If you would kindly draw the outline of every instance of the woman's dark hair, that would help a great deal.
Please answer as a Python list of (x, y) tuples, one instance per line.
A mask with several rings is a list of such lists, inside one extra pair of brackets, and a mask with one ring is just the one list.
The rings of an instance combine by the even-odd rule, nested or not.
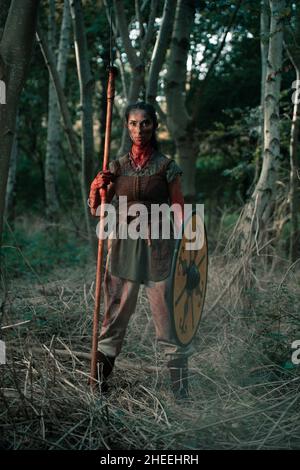
[(154, 128), (153, 133), (151, 139), (151, 143), (154, 149), (158, 150), (158, 143), (156, 137), (156, 130), (158, 126), (157, 114), (156, 113), (155, 109), (151, 104), (144, 102), (137, 102), (137, 103), (129, 105), (127, 107), (125, 111), (125, 115), (126, 123), (128, 123), (130, 113), (134, 110), (142, 110), (146, 112), (150, 118), (153, 123)]

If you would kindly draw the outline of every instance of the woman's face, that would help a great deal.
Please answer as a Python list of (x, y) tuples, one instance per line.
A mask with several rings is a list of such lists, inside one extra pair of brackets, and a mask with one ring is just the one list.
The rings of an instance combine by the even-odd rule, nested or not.
[(153, 122), (147, 113), (143, 110), (136, 109), (131, 111), (128, 118), (127, 126), (129, 134), (131, 139), (135, 145), (143, 147), (150, 141), (153, 134), (154, 128)]

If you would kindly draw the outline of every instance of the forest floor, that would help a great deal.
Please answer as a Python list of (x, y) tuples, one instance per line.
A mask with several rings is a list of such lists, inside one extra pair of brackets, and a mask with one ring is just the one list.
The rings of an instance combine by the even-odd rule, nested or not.
[(33, 269), (26, 256), (22, 255), (25, 269), (18, 272), (8, 266), (4, 286), (5, 295), (1, 310), (1, 339), (5, 341), (7, 350), (7, 363), (0, 366), (0, 449), (144, 449), (153, 450), (184, 449), (188, 450), (213, 449), (300, 449), (300, 366), (292, 362), (292, 342), (300, 339), (299, 303), (300, 299), (299, 264), (292, 265), (279, 257), (267, 265), (257, 260), (252, 276), (253, 282), (245, 289), (234, 275), (236, 264), (225, 263), (222, 256), (210, 256), (209, 278), (204, 312), (194, 344), (195, 351), (190, 361), (190, 399), (181, 402), (175, 401), (169, 387), (169, 377), (161, 356), (156, 347), (150, 311), (142, 288), (136, 311), (130, 322), (123, 349), (110, 382), (110, 392), (105, 396), (98, 392), (93, 395), (87, 385), (90, 363), (86, 355), (90, 353), (95, 269), (82, 262), (56, 264), (45, 274)]

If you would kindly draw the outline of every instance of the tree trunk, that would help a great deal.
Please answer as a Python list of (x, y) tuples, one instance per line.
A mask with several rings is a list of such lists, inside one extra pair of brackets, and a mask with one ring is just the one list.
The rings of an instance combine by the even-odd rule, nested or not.
[(292, 262), (294, 262), (299, 256), (300, 252), (299, 248), (300, 242), (299, 217), (300, 199), (300, 162), (299, 147), (300, 117), (300, 9), (298, 5), (295, 12), (296, 22), (296, 27), (294, 32), (290, 33), (290, 42), (285, 44), (289, 57), (294, 67), (296, 75), (296, 89), (292, 96), (293, 104), (294, 104), (289, 148), (290, 158), (290, 189), (289, 193), (290, 215), (291, 226), (290, 237), (289, 255)]
[(191, 129), (192, 120), (188, 113), (186, 106), (186, 66), (189, 49), (190, 37), (194, 19), (195, 9), (195, 2), (191, 0), (179, 0), (177, 7), (174, 28), (172, 37), (168, 67), (165, 83), (165, 89), (168, 113), (167, 122), (169, 130), (176, 144), (177, 160), (184, 174), (183, 185), (183, 192), (186, 200), (193, 200), (196, 194), (195, 182), (196, 142), (195, 136), (192, 127)]
[(11, 154), (10, 161), (8, 178), (6, 192), (5, 215), (12, 225), (15, 215), (14, 211), (15, 205), (15, 194), (16, 172), (17, 167), (18, 147), (17, 131), (18, 129), (18, 117), (16, 127), (13, 144)]
[(298, 61), (296, 72), (296, 80), (298, 93), (296, 93), (297, 98), (294, 102), (293, 115), (291, 129), (291, 133), (289, 150), (290, 156), (290, 192), (289, 196), (291, 224), (290, 243), (289, 255), (292, 262), (294, 262), (299, 256), (300, 233), (299, 226), (299, 214), (298, 216), (300, 205), (300, 161), (298, 148), (299, 144), (300, 116), (300, 61)]
[(270, 0), (271, 15), (270, 34), (268, 53), (267, 70), (265, 88), (264, 111), (264, 144), (263, 163), (259, 179), (252, 195), (249, 201), (245, 206), (234, 232), (236, 238), (235, 242), (242, 250), (242, 252), (249, 252), (255, 245), (259, 253), (263, 241), (272, 227), (272, 213), (274, 208), (276, 195), (276, 190), (275, 186), (281, 159), (280, 156), (280, 132), (279, 105), (281, 78), (283, 35), (283, 24), (285, 0)]
[[(48, 47), (44, 36), (41, 30), (38, 27), (37, 36), (38, 42), (40, 46), (48, 69), (56, 91), (60, 109), (64, 125), (64, 130), (67, 136), (70, 149), (71, 150), (76, 169), (80, 172), (80, 150), (77, 137), (72, 125), (72, 122), (67, 103), (66, 98), (63, 91), (55, 64), (55, 59)], [(81, 185), (82, 200), (85, 216), (85, 218), (88, 235), (92, 252), (94, 253), (94, 238), (92, 237), (92, 233), (87, 202), (88, 195), (85, 188)]]
[[(48, 127), (45, 169), (45, 188), (47, 212), (49, 218), (56, 218), (58, 213), (59, 207), (57, 192), (57, 176), (59, 157), (61, 150), (61, 131), (60, 114), (57, 99), (57, 95), (52, 80), (50, 80), (49, 85)], [(67, 59), (69, 49), (71, 20), (69, 5), (68, 1), (64, 1), (64, 6), (60, 37), (59, 48), (57, 62), (57, 69), (62, 88), (65, 86)], [(50, 0), (50, 15), (48, 39), (48, 45), (51, 50), (53, 55), (56, 48), (55, 31), (55, 12), (54, 1)]]
[(9, 163), (14, 137), (18, 105), (21, 92), (23, 88), (32, 50), (34, 40), (39, 0), (12, 0), (2, 36), (0, 47), (0, 79), (4, 81), (6, 85), (6, 104), (0, 105), (0, 245), (1, 241), (5, 203), (6, 188), (9, 168)]
[(261, 168), (261, 163), (263, 159), (264, 145), (264, 111), (265, 89), (266, 77), (267, 69), (268, 47), (268, 37), (270, 28), (269, 4), (268, 0), (262, 0), (261, 3), (260, 26), (260, 38), (261, 60), (261, 105), (260, 116), (261, 138), (261, 155), (256, 157), (255, 167), (254, 184), (257, 184)]
[(63, 120), (64, 130), (66, 134), (70, 149), (73, 155), (73, 161), (75, 161), (75, 166), (78, 171), (80, 168), (80, 151), (77, 136), (73, 128), (71, 117), (68, 107), (67, 101), (63, 91), (59, 76), (56, 67), (55, 62), (55, 58), (52, 53), (49, 49), (46, 40), (42, 31), (37, 27), (37, 40), (41, 49), (45, 62), (54, 85), (56, 91), (61, 115)]
[(95, 250), (95, 237), (92, 230), (90, 212), (86, 202), (88, 197), (90, 185), (94, 176), (94, 147), (93, 124), (93, 106), (92, 102), (94, 89), (94, 81), (91, 74), (85, 31), (82, 7), (81, 0), (70, 0), (70, 6), (73, 28), (78, 77), (80, 89), (81, 113), (81, 153), (82, 159), (81, 186), (86, 222), (91, 249)]
[(93, 125), (93, 106), (92, 102), (94, 90), (94, 81), (91, 73), (86, 39), (83, 15), (81, 0), (70, 0), (70, 6), (73, 26), (77, 68), (80, 89), (82, 132), (82, 184), (89, 192), (89, 187), (94, 176), (94, 148)]
[(176, 8), (176, 0), (165, 0), (162, 21), (158, 36), (156, 41), (151, 60), (146, 94), (146, 98), (148, 102), (155, 106), (156, 104), (157, 88), (158, 84), (159, 74), (162, 68), (164, 62), (167, 49), (169, 45), (172, 33), (173, 26)]

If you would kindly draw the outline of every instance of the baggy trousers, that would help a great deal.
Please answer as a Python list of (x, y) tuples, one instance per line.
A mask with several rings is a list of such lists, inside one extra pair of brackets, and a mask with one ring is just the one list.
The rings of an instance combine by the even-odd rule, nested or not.
[[(106, 269), (104, 280), (104, 293), (105, 311), (98, 344), (98, 349), (105, 355), (109, 357), (115, 357), (120, 353), (130, 317), (134, 313), (137, 301), (140, 285), (140, 283), (131, 281), (114, 276)], [(166, 296), (167, 292), (167, 280), (156, 282), (151, 282), (145, 286), (147, 296), (149, 301), (154, 323), (157, 340), (163, 348), (167, 360), (188, 357), (192, 352), (192, 346), (184, 347), (178, 345), (173, 337)]]

